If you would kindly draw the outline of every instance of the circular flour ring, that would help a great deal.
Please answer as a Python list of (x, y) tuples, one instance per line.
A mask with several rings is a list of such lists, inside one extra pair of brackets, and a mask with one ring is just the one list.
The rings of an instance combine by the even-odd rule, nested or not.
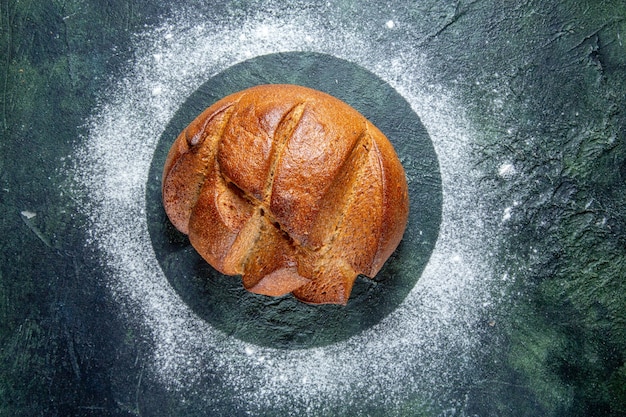
[[(126, 320), (138, 321), (153, 341), (150, 376), (181, 397), (182, 402), (222, 413), (234, 404), (247, 413), (287, 410), (302, 415), (381, 408), (398, 409), (407, 401), (435, 401), (442, 407), (455, 405), (451, 387), (462, 385), (472, 372), (475, 349), (480, 339), (477, 324), (481, 318), (481, 307), (489, 303), (491, 273), (484, 257), (492, 240), (481, 226), (480, 190), (468, 155), (473, 133), (454, 97), (439, 86), (428, 72), (428, 61), (406, 42), (388, 43), (377, 33), (352, 33), (339, 27), (327, 28), (313, 16), (255, 17), (237, 24), (215, 23), (209, 19), (182, 13), (161, 26), (150, 30), (137, 39), (134, 58), (125, 77), (110, 86), (89, 124), (89, 133), (82, 148), (76, 151), (78, 187), (90, 197), (85, 207), (90, 219), (90, 240), (106, 267), (106, 283)], [(224, 334), (194, 312), (171, 286), (158, 261), (151, 242), (146, 213), (146, 186), (150, 181), (150, 167), (159, 140), (178, 109), (208, 79), (234, 65), (254, 57), (288, 51), (305, 51), (331, 55), (355, 64), (375, 74), (403, 96), (427, 129), (440, 163), (443, 195), (442, 221), (436, 245), (419, 281), (395, 310), (373, 326), (337, 343), (306, 349), (291, 350), (262, 347)]]

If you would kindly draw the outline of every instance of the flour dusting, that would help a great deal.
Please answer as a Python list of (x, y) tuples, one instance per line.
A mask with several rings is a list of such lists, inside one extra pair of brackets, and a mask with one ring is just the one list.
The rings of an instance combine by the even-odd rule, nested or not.
[[(327, 28), (312, 16), (253, 16), (235, 24), (215, 23), (201, 17), (190, 19), (182, 12), (161, 26), (149, 30), (135, 40), (135, 60), (130, 64), (125, 77), (111, 86), (90, 122), (89, 134), (77, 155), (80, 162), (74, 174), (90, 199), (86, 209), (91, 220), (91, 241), (109, 271), (106, 283), (128, 320), (139, 320), (151, 335), (154, 353), (148, 376), (182, 398), (200, 397), (209, 411), (220, 402), (220, 396), (230, 395), (242, 410), (253, 415), (289, 409), (296, 415), (316, 415), (376, 407), (400, 414), (404, 402), (418, 399), (443, 409), (459, 407), (450, 387), (460, 385), (471, 373), (486, 309), (494, 302), (490, 297), (493, 275), (487, 254), (497, 238), (492, 230), (483, 223), (484, 214), (470, 150), (474, 134), (452, 92), (442, 89), (428, 72), (428, 59), (410, 46), (396, 42), (388, 46), (378, 34), (352, 33), (340, 27)], [(149, 169), (158, 140), (178, 108), (205, 80), (237, 63), (256, 56), (285, 51), (309, 51), (333, 55), (368, 69), (396, 89), (410, 104), (430, 134), (440, 162), (443, 191), (443, 215), (439, 238), (430, 260), (415, 288), (393, 313), (363, 333), (330, 346), (291, 351), (261, 347), (224, 335), (196, 316), (170, 286), (154, 254), (146, 222), (145, 195)], [(196, 391), (210, 375), (219, 375), (220, 386), (203, 396)], [(498, 173), (505, 178), (514, 174), (514, 166), (503, 164)], [(385, 32), (397, 26), (391, 19), (380, 28)]]

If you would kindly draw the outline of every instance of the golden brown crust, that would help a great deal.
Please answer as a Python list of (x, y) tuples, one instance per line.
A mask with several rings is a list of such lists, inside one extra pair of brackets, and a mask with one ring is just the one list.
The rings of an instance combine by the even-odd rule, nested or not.
[(398, 245), (404, 232), (408, 215), (408, 193), (404, 171), (392, 146), (383, 134), (355, 110), (341, 101), (324, 93), (303, 87), (288, 85), (265, 85), (251, 88), (224, 98), (203, 112), (178, 136), (168, 155), (163, 172), (163, 199), (166, 212), (174, 225), (189, 236), (191, 244), (215, 268), (225, 274), (241, 274), (245, 288), (253, 292), (275, 296), (291, 293), (304, 302), (346, 304), (356, 275), (362, 274), (373, 277)]
[(178, 137), (172, 146), (166, 159), (162, 179), (162, 188), (164, 205), (170, 220), (182, 233), (189, 234), (188, 225), (191, 211), (194, 206), (207, 173), (213, 165), (212, 161), (215, 157), (216, 145), (219, 141), (223, 130), (232, 112), (232, 102), (225, 101), (219, 106), (212, 106), (195, 119)]

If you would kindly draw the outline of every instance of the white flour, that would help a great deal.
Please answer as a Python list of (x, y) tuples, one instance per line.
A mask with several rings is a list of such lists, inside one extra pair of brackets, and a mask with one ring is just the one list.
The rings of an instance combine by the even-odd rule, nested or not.
[[(463, 406), (448, 392), (473, 370), (481, 327), (488, 319), (485, 307), (496, 301), (489, 299), (495, 281), (487, 256), (498, 237), (483, 222), (484, 214), (470, 153), (473, 131), (452, 93), (437, 85), (428, 70), (428, 58), (401, 42), (389, 44), (378, 34), (350, 33), (340, 27), (326, 28), (310, 16), (271, 18), (252, 17), (236, 25), (222, 22), (218, 24), (181, 14), (162, 26), (150, 30), (136, 41), (135, 61), (129, 64), (127, 75), (104, 93), (102, 102), (90, 122), (89, 134), (77, 155), (80, 167), (75, 173), (82, 190), (90, 196), (91, 241), (110, 270), (107, 284), (128, 320), (140, 320), (152, 336), (154, 351), (149, 377), (183, 398), (202, 397), (196, 387), (210, 375), (219, 375), (222, 386), (203, 399), (208, 410), (221, 394), (235, 396), (242, 409), (252, 414), (285, 407), (299, 415), (318, 414), (343, 404), (345, 411), (369, 405), (397, 412), (407, 400), (424, 399), (449, 409)], [(428, 131), (440, 161), (443, 189), (443, 216), (439, 239), (431, 258), (415, 288), (397, 310), (375, 326), (350, 339), (327, 347), (290, 351), (259, 347), (224, 335), (196, 316), (171, 288), (154, 255), (146, 223), (145, 191), (151, 160), (161, 134), (176, 111), (193, 92), (209, 78), (232, 65), (252, 57), (283, 51), (310, 51), (334, 55), (368, 69), (394, 87), (410, 104)], [(391, 19), (380, 25), (381, 32), (393, 30), (397, 24)], [(500, 175), (510, 175), (513, 170), (503, 166)]]

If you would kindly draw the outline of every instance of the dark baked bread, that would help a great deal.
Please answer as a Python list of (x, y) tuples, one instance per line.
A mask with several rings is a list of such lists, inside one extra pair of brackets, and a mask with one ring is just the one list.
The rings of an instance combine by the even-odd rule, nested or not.
[(203, 258), (219, 271), (229, 275), (241, 274), (244, 287), (252, 292), (274, 296), (290, 293), (308, 303), (346, 304), (357, 274), (373, 277), (399, 244), (405, 229), (408, 215), (408, 197), (405, 173), (391, 144), (380, 131), (349, 105), (325, 93), (295, 85), (262, 85), (227, 96), (204, 111), (179, 135), (168, 154), (163, 173), (163, 201), (167, 215), (178, 230), (189, 235), (190, 242)]

